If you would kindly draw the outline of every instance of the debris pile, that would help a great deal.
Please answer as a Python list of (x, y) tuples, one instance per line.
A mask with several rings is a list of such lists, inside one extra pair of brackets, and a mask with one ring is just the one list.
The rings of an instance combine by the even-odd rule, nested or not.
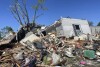
[[(32, 33), (34, 32), (28, 32), (23, 39), (22, 39), (17, 43), (18, 42), (14, 43), (9, 42), (5, 44), (2, 44), (0, 41), (0, 45), (1, 48), (5, 47), (4, 49), (0, 49), (0, 67), (53, 67), (57, 66), (62, 67), (90, 67), (88, 66), (93, 67), (100, 67), (100, 45), (99, 45), (100, 43), (99, 38), (95, 40), (90, 40), (86, 37), (82, 36), (71, 38), (67, 38), (63, 36), (59, 37), (57, 37), (55, 33), (48, 33), (47, 35), (43, 35), (42, 33), (42, 36), (38, 34), (39, 35)], [(12, 46), (11, 48), (3, 46), (1, 46), (2, 45), (7, 45), (5, 46), (9, 45)], [(18, 36), (14, 35), (13, 34), (13, 38), (11, 36), (11, 40), (15, 37), (15, 38)]]

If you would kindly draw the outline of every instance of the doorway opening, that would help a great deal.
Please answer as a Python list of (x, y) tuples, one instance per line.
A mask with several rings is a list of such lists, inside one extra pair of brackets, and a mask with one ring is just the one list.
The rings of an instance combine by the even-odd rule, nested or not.
[(73, 24), (74, 31), (76, 36), (79, 36), (82, 32), (80, 27), (81, 26), (77, 24)]

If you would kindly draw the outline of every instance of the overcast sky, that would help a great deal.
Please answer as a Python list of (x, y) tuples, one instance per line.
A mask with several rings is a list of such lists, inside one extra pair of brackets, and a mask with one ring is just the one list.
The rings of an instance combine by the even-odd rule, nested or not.
[[(96, 23), (100, 21), (100, 0), (46, 0), (45, 4), (43, 5), (49, 9), (45, 11), (39, 11), (38, 14), (44, 13), (43, 14), (43, 15), (39, 17), (36, 21), (40, 24), (49, 25), (53, 23), (55, 21), (59, 19), (60, 19), (61, 15), (63, 17), (67, 17), (69, 16), (73, 18), (80, 19), (86, 19), (86, 20), (94, 22), (94, 25), (98, 24)], [(11, 26), (15, 31), (19, 28), (19, 24), (18, 23), (13, 17), (9, 9), (9, 7), (12, 3), (13, 0), (0, 0), (0, 28), (3, 28), (5, 26)], [(34, 4), (36, 0), (27, 0), (27, 7), (29, 14), (31, 22), (33, 17), (34, 11), (32, 8), (33, 3)]]

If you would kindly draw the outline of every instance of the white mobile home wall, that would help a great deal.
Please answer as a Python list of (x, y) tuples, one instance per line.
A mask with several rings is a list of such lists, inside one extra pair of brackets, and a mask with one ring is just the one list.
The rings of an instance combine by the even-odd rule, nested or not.
[(73, 35), (76, 36), (74, 31), (73, 24), (75, 24), (78, 25), (76, 24), (80, 25), (80, 30), (81, 28), (82, 33), (86, 34), (90, 33), (88, 34), (91, 34), (91, 31), (87, 20), (76, 19), (68, 18), (62, 18), (61, 21), (63, 29), (63, 32), (66, 37), (69, 37)]

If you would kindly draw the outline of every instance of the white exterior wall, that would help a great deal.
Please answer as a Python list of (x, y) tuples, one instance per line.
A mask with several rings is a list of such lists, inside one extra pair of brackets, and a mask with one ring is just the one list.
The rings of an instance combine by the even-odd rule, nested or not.
[(93, 35), (98, 34), (100, 34), (100, 26), (91, 26), (90, 29), (91, 27), (91, 32)]
[(87, 20), (74, 19), (66, 18), (62, 18), (61, 21), (64, 32), (64, 34), (66, 37), (70, 37), (71, 35), (75, 35), (74, 30), (72, 24), (76, 24), (80, 25), (80, 28), (83, 33), (87, 34), (87, 33), (91, 34), (91, 31), (89, 26)]
[(65, 35), (64, 34), (64, 32), (62, 26), (61, 25), (58, 27), (56, 27), (57, 37)]

